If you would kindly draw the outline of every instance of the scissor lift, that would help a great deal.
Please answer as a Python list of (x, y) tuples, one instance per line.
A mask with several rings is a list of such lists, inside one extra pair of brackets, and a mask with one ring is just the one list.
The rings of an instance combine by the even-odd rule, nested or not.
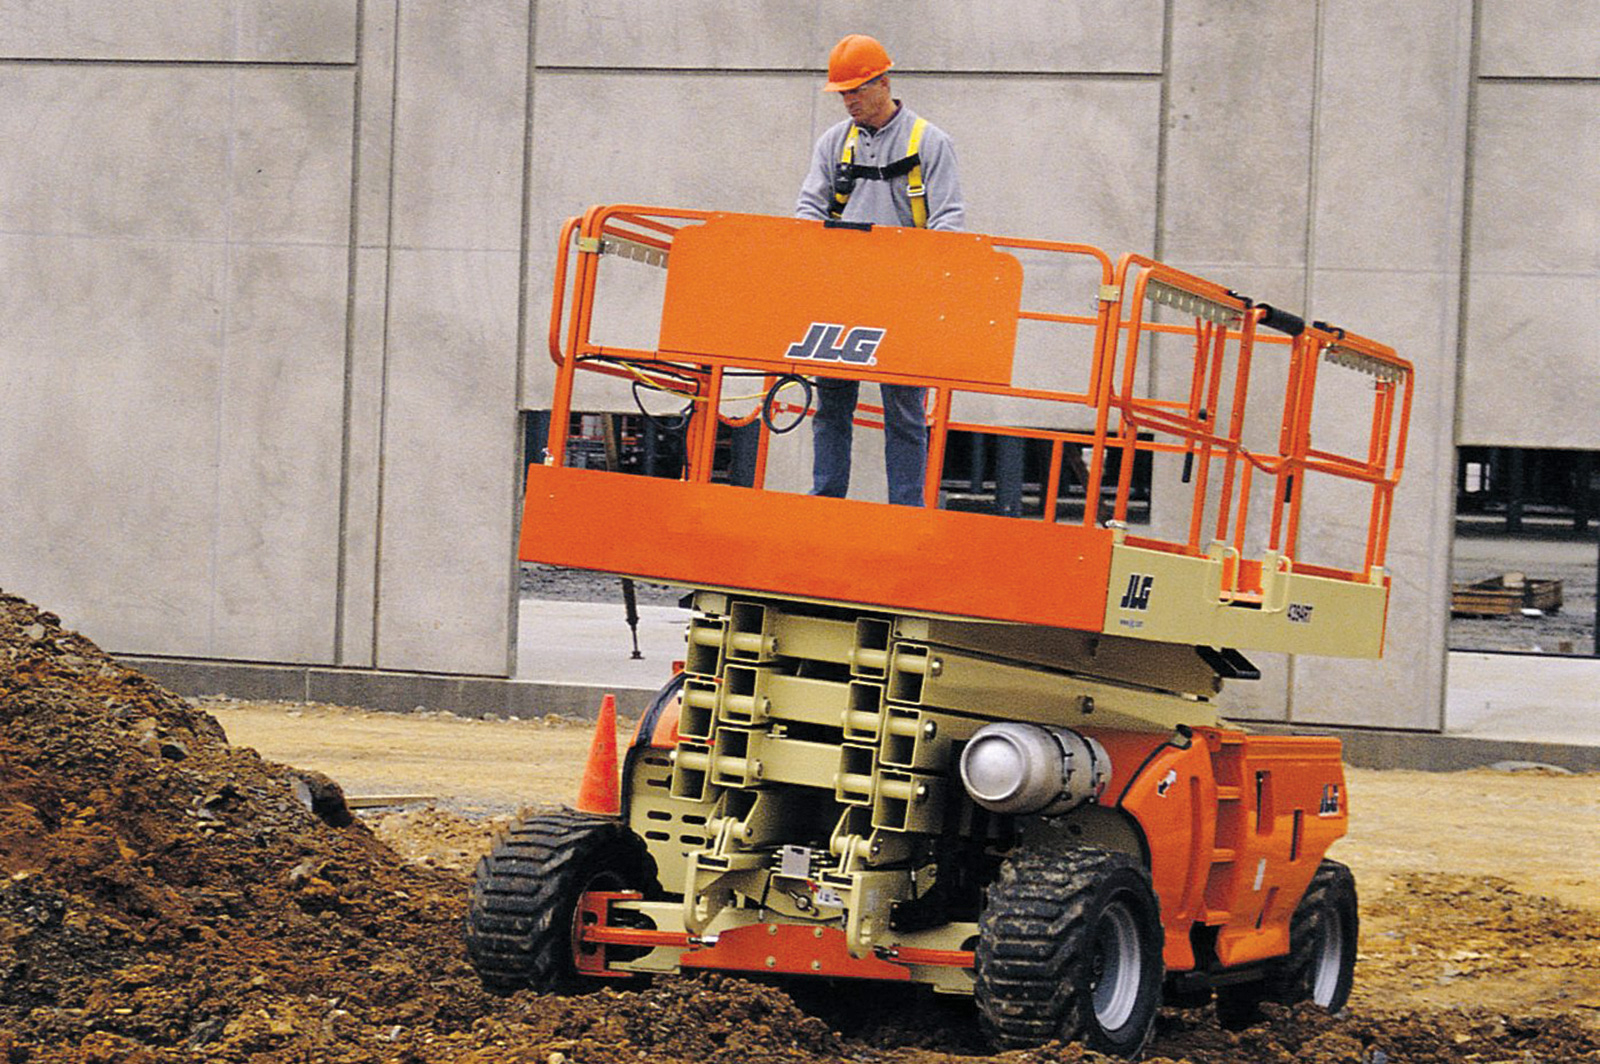
[[(1159, 1000), (1216, 999), (1224, 1020), (1241, 1021), (1266, 997), (1343, 1006), (1355, 954), (1355, 895), (1348, 871), (1323, 855), (1346, 828), (1347, 807), (1336, 739), (1250, 735), (1221, 721), (1214, 702), (1224, 680), (1255, 677), (1244, 650), (1368, 657), (1381, 655), (1389, 585), (1383, 562), (1391, 503), (1403, 462), (1413, 370), (1388, 347), (1322, 323), (1309, 323), (1157, 261), (1079, 244), (620, 205), (569, 220), (560, 235), (549, 343), (556, 370), (547, 456), (528, 469), (522, 558), (683, 585), (694, 594), (683, 667), (645, 717), (624, 761), (619, 816), (544, 815), (519, 824), (478, 870), (468, 948), (486, 982), (551, 989), (591, 980), (694, 968), (903, 981), (975, 996), (985, 1030), (1006, 1047), (1076, 1036), (1105, 1051), (1132, 1054), (1145, 1042)], [(782, 429), (798, 422), (817, 378), (851, 378), (928, 387), (929, 461), (923, 508), (806, 495)], [(675, 480), (568, 467), (564, 428), (590, 374), (615, 377), (688, 413), (687, 470)], [(1049, 453), (1038, 520), (941, 509), (940, 474), (952, 432), (1023, 437)], [(611, 255), (666, 269), (655, 347), (625, 347), (594, 338)], [(718, 426), (757, 424), (753, 484), (714, 481)], [(1151, 527), (1127, 523), (1135, 462), (1158, 469)], [(1318, 406), (1330, 375), (1371, 392), (1361, 431), (1351, 429), (1352, 402)], [(1343, 557), (1318, 557), (1300, 545), (1305, 518), (1343, 528)], [(1063, 466), (1082, 470), (1082, 515), (1059, 520)], [(1313, 446), (1313, 427), (1343, 446)]]

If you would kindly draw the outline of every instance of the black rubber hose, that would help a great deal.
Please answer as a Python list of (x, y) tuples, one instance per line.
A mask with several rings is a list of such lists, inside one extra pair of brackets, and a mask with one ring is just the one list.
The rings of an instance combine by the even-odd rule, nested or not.
[[(785, 374), (777, 380), (767, 392), (762, 409), (762, 418), (768, 429), (775, 435), (792, 431), (800, 425), (811, 408), (814, 395), (814, 386), (809, 378), (796, 374)], [(775, 423), (773, 408), (779, 391), (789, 383), (799, 383), (803, 388), (805, 397), (801, 413), (791, 422), (782, 427)]]

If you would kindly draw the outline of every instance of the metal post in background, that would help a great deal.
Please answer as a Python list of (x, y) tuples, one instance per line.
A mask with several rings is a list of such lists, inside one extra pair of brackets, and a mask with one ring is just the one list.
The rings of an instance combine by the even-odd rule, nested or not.
[(995, 493), (996, 513), (1002, 516), (1021, 517), (1024, 458), (1024, 440), (1014, 436), (998, 436), (995, 441)]

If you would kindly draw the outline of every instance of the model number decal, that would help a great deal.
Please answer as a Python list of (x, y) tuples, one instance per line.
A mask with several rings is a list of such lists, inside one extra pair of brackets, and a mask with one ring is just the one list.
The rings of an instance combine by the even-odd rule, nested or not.
[(1146, 610), (1148, 606), (1154, 580), (1154, 576), (1134, 573), (1130, 575), (1126, 591), (1120, 602), (1120, 608), (1127, 610)]
[(1291, 623), (1307, 624), (1311, 623), (1313, 606), (1308, 604), (1290, 603), (1287, 608), (1287, 620)]
[(790, 345), (785, 354), (786, 359), (841, 362), (858, 365), (876, 365), (875, 352), (883, 340), (886, 329), (857, 326), (846, 331), (845, 325), (830, 323), (812, 323), (803, 339)]

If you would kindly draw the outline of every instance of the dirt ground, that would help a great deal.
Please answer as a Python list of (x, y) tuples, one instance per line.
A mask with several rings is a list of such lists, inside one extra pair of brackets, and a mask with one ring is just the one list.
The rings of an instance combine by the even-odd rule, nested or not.
[[(572, 795), (589, 726), (564, 720), (484, 721), (300, 705), (186, 702), (116, 662), (27, 603), (0, 595), (0, 1062), (455, 1062), (784, 1064), (1097, 1061), (1072, 1045), (986, 1057), (968, 1002), (812, 987), (787, 991), (732, 978), (664, 979), (647, 988), (569, 998), (485, 993), (460, 950), (468, 867), (514, 807)], [(1345, 1013), (1270, 1010), (1266, 1023), (1239, 1033), (1220, 1031), (1210, 1010), (1164, 1011), (1145, 1060), (1198, 1063), (1600, 1062), (1600, 890), (1592, 868), (1600, 843), (1600, 776), (1484, 770), (1450, 775), (1351, 771), (1352, 831), (1334, 853), (1356, 870), (1363, 903), (1357, 988)], [(349, 813), (338, 785), (350, 799), (429, 795), (429, 801)]]

